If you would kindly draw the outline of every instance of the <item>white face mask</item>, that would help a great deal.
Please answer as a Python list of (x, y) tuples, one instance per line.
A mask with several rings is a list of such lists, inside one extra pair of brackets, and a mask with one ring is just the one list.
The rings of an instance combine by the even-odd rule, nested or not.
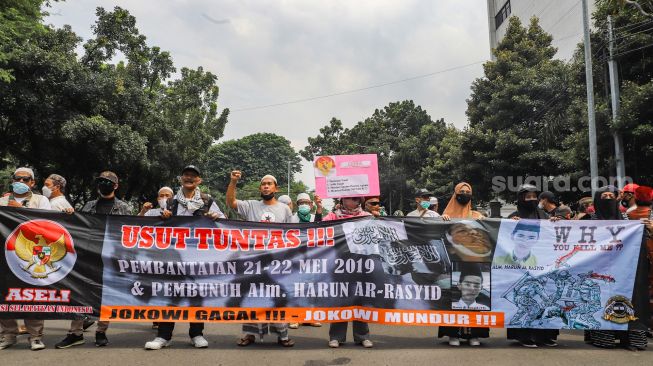
[(162, 209), (166, 209), (167, 207), (167, 199), (163, 198), (165, 199), (158, 199), (158, 203), (160, 208)]
[(43, 196), (47, 197), (45, 198), (50, 198), (52, 194), (52, 190), (46, 186), (43, 186), (42, 189)]

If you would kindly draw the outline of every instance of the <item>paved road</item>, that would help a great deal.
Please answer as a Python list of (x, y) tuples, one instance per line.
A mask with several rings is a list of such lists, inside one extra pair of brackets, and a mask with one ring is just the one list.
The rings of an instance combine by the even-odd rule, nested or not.
[(186, 324), (178, 324), (171, 348), (158, 351), (146, 351), (142, 348), (146, 340), (153, 339), (155, 332), (144, 324), (113, 323), (109, 330), (110, 345), (105, 348), (97, 348), (92, 344), (94, 332), (86, 332), (87, 344), (65, 350), (53, 349), (54, 344), (66, 334), (67, 323), (63, 321), (47, 321), (44, 341), (49, 348), (36, 352), (28, 351), (27, 336), (21, 336), (18, 344), (8, 349), (0, 351), (0, 365), (37, 365), (41, 366), (94, 365), (152, 365), (163, 366), (236, 365), (293, 365), (316, 366), (341, 365), (451, 365), (570, 365), (610, 365), (614, 366), (653, 365), (653, 347), (646, 351), (633, 352), (621, 349), (609, 350), (598, 349), (584, 344), (581, 333), (563, 333), (560, 338), (561, 347), (555, 348), (526, 349), (505, 340), (505, 330), (493, 330), (491, 338), (478, 348), (471, 348), (466, 345), (454, 350), (441, 340), (436, 340), (437, 328), (425, 327), (395, 327), (371, 325), (372, 338), (375, 342), (375, 348), (370, 350), (349, 343), (338, 349), (327, 349), (328, 326), (319, 328), (305, 327), (291, 331), (291, 335), (298, 343), (293, 349), (285, 349), (277, 345), (274, 338), (266, 338), (264, 343), (251, 345), (245, 349), (235, 346), (240, 327), (236, 325), (210, 324), (205, 330), (205, 335), (211, 346), (207, 349), (193, 349), (188, 341)]

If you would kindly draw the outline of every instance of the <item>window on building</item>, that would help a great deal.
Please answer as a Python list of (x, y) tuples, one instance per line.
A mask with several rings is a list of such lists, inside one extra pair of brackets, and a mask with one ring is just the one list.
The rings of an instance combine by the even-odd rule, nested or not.
[(505, 20), (510, 16), (511, 12), (510, 0), (508, 0), (502, 7), (495, 16), (495, 26), (497, 30)]

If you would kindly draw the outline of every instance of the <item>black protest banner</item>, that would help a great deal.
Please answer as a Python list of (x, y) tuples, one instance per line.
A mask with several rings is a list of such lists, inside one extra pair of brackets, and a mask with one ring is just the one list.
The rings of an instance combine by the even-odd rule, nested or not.
[(449, 325), (456, 326), (593, 329), (624, 329), (636, 319), (632, 304), (643, 227), (635, 222), (600, 222), (596, 223), (496, 220), (442, 222), (437, 220), (414, 218), (366, 218), (310, 224), (275, 224), (224, 220), (215, 222), (203, 217), (174, 217), (167, 220), (149, 217), (74, 215), (0, 208), (0, 231), (6, 249), (0, 268), (6, 274), (0, 282), (0, 317), (72, 318), (87, 315), (111, 321), (321, 322), (357, 320), (395, 325)]

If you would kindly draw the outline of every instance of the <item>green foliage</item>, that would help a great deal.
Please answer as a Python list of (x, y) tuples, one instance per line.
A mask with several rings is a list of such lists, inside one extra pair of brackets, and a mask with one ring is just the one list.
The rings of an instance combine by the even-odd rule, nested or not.
[(235, 170), (241, 170), (243, 174), (241, 180), (241, 185), (255, 184), (255, 191), (258, 192), (258, 185), (262, 177), (267, 174), (274, 175), (280, 186), (287, 185), (288, 165), (290, 161), (291, 180), (293, 175), (301, 170), (301, 160), (297, 152), (293, 149), (288, 140), (281, 136), (270, 133), (258, 133), (235, 140), (231, 140), (211, 146), (206, 155), (206, 160), (204, 164), (206, 168), (208, 185), (214, 190), (225, 191), (230, 179), (230, 171)]
[[(55, 172), (68, 178), (70, 195), (80, 204), (94, 194), (91, 184), (93, 176), (103, 169), (114, 169), (121, 179), (120, 195), (127, 199), (156, 192), (161, 185), (175, 185), (175, 179), (185, 165), (201, 163), (206, 152), (213, 143), (222, 137), (229, 113), (228, 108), (219, 112), (217, 77), (201, 67), (194, 69), (182, 68), (177, 79), (169, 79), (176, 70), (170, 54), (155, 46), (149, 46), (136, 26), (136, 20), (127, 10), (117, 7), (112, 12), (98, 7), (93, 37), (84, 43), (84, 54), (78, 58), (76, 51), (82, 40), (67, 26), (57, 29), (42, 25), (40, 9), (42, 2), (13, 0), (0, 5), (0, 17), (12, 21), (0, 23), (0, 39), (12, 38), (12, 42), (0, 44), (0, 79), (3, 71), (10, 70), (10, 81), (0, 82), (0, 132), (8, 143), (0, 144), (0, 154), (3, 166), (31, 165), (43, 176)], [(112, 60), (119, 52), (126, 60), (115, 64)]]
[[(618, 131), (622, 136), (626, 166), (626, 174), (639, 184), (653, 184), (653, 166), (649, 163), (653, 157), (653, 151), (649, 148), (652, 135), (653, 123), (651, 116), (653, 101), (653, 47), (653, 18), (642, 14), (635, 6), (619, 1), (599, 0), (593, 15), (596, 31), (592, 33), (594, 90), (595, 94), (599, 168), (599, 174), (606, 176), (614, 176), (615, 172), (613, 132)], [(579, 46), (571, 65), (574, 80), (580, 84), (581, 88), (572, 88), (572, 106), (567, 112), (567, 118), (571, 121), (587, 121), (587, 110), (577, 107), (586, 101), (585, 88), (585, 66), (582, 45)], [(608, 15), (612, 16), (616, 42), (614, 52), (620, 80), (620, 114), (617, 120), (612, 120), (608, 73), (608, 37), (606, 25)], [(589, 166), (588, 149), (582, 146), (574, 146), (574, 141), (569, 141), (570, 160), (576, 163), (576, 170), (588, 175)], [(583, 143), (587, 146), (587, 126), (577, 126), (577, 142), (582, 138)], [(650, 7), (651, 2), (639, 2)]]
[[(460, 151), (454, 177), (471, 183), (478, 200), (489, 200), (497, 194), (491, 190), (493, 176), (510, 177), (563, 175), (569, 172), (564, 160), (567, 147), (564, 137), (574, 132), (574, 127), (565, 116), (570, 98), (570, 70), (562, 61), (552, 59), (557, 50), (551, 46), (552, 37), (543, 31), (536, 18), (532, 18), (528, 28), (524, 28), (518, 18), (512, 16), (504, 38), (493, 52), (497, 59), (484, 64), (485, 76), (474, 81), (472, 85), (472, 94), (468, 100), (469, 125), (460, 138)], [(501, 192), (501, 197), (512, 200), (515, 192)]]

